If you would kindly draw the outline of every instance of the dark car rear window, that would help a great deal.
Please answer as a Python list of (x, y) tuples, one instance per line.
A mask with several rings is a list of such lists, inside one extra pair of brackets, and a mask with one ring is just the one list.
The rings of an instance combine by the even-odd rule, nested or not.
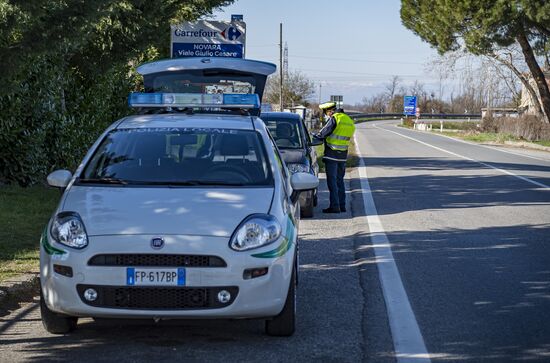
[(262, 119), (272, 135), (278, 147), (282, 149), (299, 149), (303, 148), (303, 141), (302, 132), (299, 119), (287, 118), (273, 118), (264, 116)]

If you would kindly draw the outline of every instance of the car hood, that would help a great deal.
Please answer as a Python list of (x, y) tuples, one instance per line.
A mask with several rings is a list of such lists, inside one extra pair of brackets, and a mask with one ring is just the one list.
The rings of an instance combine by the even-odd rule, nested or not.
[(306, 159), (305, 161), (306, 156), (305, 151), (302, 149), (280, 149), (280, 151), (282, 155), (283, 160), (287, 163), (306, 163)]
[(274, 188), (151, 188), (72, 186), (63, 205), (63, 211), (74, 211), (80, 214), (89, 236), (106, 235), (154, 234), (161, 235), (175, 234), (230, 237), (240, 222), (251, 213), (269, 213)]

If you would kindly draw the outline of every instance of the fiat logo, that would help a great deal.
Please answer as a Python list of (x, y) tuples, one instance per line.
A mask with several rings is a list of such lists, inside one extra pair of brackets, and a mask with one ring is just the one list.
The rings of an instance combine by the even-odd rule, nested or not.
[(160, 249), (164, 246), (164, 242), (165, 243), (163, 239), (159, 237), (155, 238), (154, 237), (151, 241), (151, 247), (154, 249)]

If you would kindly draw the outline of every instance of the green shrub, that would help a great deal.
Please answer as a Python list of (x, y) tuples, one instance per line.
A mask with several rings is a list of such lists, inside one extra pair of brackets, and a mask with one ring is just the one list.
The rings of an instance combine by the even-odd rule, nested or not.
[(19, 77), (21, 81), (17, 87), (0, 97), (0, 112), (3, 116), (0, 120), (0, 183), (16, 183), (22, 186), (32, 185), (43, 181), (48, 173), (58, 168), (75, 169), (87, 150), (104, 129), (119, 118), (129, 113), (126, 98), (129, 91), (138, 87), (135, 74), (129, 66), (116, 67), (96, 78), (93, 84), (86, 84), (74, 70), (67, 69), (61, 73), (62, 66), (56, 60), (43, 57), (30, 64)]

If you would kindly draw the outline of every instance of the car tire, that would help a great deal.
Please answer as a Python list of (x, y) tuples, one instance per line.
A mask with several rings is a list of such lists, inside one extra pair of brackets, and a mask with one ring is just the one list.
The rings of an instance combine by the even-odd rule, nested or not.
[(316, 188), (313, 192), (313, 205), (315, 208), (318, 204), (318, 201), (317, 190)]
[(313, 199), (312, 197), (309, 201), (309, 204), (300, 209), (302, 219), (303, 218), (309, 218), (313, 217), (314, 213), (314, 206)]
[(42, 323), (44, 327), (49, 333), (56, 334), (65, 334), (70, 332), (74, 330), (77, 326), (78, 318), (64, 315), (56, 313), (49, 309), (46, 304), (43, 296), (41, 291), (40, 298), (40, 310)]
[(293, 269), (287, 297), (282, 311), (272, 319), (265, 322), (265, 330), (267, 335), (274, 336), (292, 336), (295, 331), (296, 300), (296, 265)]

